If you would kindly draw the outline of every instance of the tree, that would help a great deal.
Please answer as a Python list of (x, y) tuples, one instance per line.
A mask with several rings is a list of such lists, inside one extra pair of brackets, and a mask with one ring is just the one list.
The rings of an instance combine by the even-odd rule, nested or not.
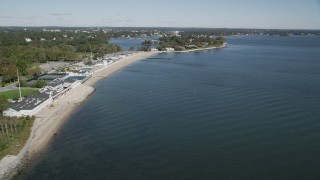
[(44, 80), (40, 80), (36, 82), (34, 86), (37, 88), (42, 88), (46, 86), (46, 82)]
[(144, 46), (151, 46), (152, 44), (153, 43), (149, 40), (146, 40), (142, 42), (141, 45)]
[(2, 95), (0, 95), (0, 112), (2, 116), (3, 112), (4, 111), (8, 108), (8, 102), (6, 97)]
[(140, 51), (150, 51), (150, 48), (145, 46), (144, 46), (140, 48)]
[(86, 65), (91, 66), (93, 64), (92, 60), (88, 60), (85, 64)]
[(20, 80), (20, 87), (28, 87), (28, 85), (27, 81), (23, 80)]
[(142, 47), (141, 46), (140, 50), (145, 51), (149, 51), (150, 49), (150, 45), (151, 47), (152, 43), (150, 40), (146, 40), (141, 43)]
[(12, 117), (13, 127), (14, 125), (14, 131), (17, 132), (17, 125), (19, 121), (18, 117)]
[(132, 45), (129, 49), (128, 47), (128, 51), (134, 51), (134, 47)]
[(26, 61), (19, 59), (16, 64), (16, 65), (18, 69), (20, 74), (24, 76), (27, 75), (27, 65)]
[(6, 126), (7, 128), (7, 121), (4, 117), (3, 115), (3, 111), (5, 111), (8, 107), (8, 102), (6, 97), (2, 95), (0, 95), (0, 123), (1, 129), (3, 136), (4, 140), (5, 138), (5, 127), (6, 129), (7, 131), (7, 129)]
[(7, 140), (6, 139), (5, 130), (5, 121), (3, 116), (1, 114), (0, 116), (0, 123), (2, 135), (3, 141)]
[(9, 82), (13, 80), (17, 77), (16, 72), (16, 65), (14, 63), (10, 62), (10, 60), (6, 58), (4, 58), (0, 60), (0, 75), (2, 75), (3, 82)]
[(28, 69), (28, 74), (33, 76), (37, 76), (41, 74), (41, 70), (39, 66), (38, 65), (34, 67)]

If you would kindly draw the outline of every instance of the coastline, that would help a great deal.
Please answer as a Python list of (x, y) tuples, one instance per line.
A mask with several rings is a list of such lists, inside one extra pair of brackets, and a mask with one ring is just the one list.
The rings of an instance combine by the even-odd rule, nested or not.
[(185, 52), (183, 53), (187, 52), (191, 52), (204, 50), (217, 49), (226, 47), (226, 44), (222, 44), (224, 45), (218, 47), (212, 46), (214, 47), (200, 48), (192, 49), (181, 51), (174, 51), (177, 52)]
[[(109, 76), (115, 72), (135, 62), (146, 59), (153, 56), (168, 51), (151, 51), (147, 52), (141, 52), (134, 54), (108, 66), (102, 68), (94, 72), (91, 78), (82, 84), (71, 90), (62, 96), (49, 107), (45, 108), (36, 114), (36, 119), (33, 126), (28, 140), (24, 146), (20, 151), (18, 155), (9, 155), (3, 158), (0, 162), (0, 179), (9, 179), (15, 176), (20, 169), (31, 159), (32, 159), (42, 152), (70, 116), (74, 112), (81, 102), (85, 101), (89, 95), (93, 93), (95, 89), (92, 87), (96, 82)], [(225, 43), (222, 47), (217, 47), (201, 48), (182, 51), (171, 51), (174, 52), (190, 52), (213, 49), (226, 47)]]
[(123, 59), (109, 66), (104, 67), (95, 72), (92, 77), (82, 84), (76, 87), (68, 92), (52, 103), (51, 107), (46, 107), (36, 114), (36, 119), (33, 124), (29, 138), (24, 146), (20, 151), (18, 155), (8, 155), (0, 161), (0, 179), (9, 179), (13, 177), (24, 165), (28, 160), (33, 158), (43, 150), (50, 142), (54, 136), (65, 122), (79, 105), (82, 102), (87, 99), (87, 97), (93, 93), (95, 89), (92, 87), (96, 82), (109, 76), (115, 72), (137, 61), (143, 60), (150, 57), (162, 52), (139, 52)]
[(109, 66), (104, 67), (95, 72), (92, 77), (82, 84), (73, 89), (61, 97), (55, 102), (53, 103), (53, 107), (46, 108), (36, 114), (36, 120), (34, 125), (37, 130), (37, 134), (34, 135), (32, 145), (29, 149), (29, 159), (35, 157), (50, 141), (54, 135), (58, 132), (60, 128), (68, 118), (74, 112), (81, 102), (85, 101), (89, 95), (91, 95), (95, 90), (92, 86), (97, 82), (102, 79), (108, 77), (115, 72), (137, 61), (143, 60), (158, 53), (140, 52), (140, 53), (132, 55), (121, 60)]

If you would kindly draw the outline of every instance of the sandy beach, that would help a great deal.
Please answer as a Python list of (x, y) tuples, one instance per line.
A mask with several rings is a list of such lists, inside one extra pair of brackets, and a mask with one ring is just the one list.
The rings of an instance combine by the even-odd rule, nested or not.
[(29, 149), (29, 157), (31, 158), (41, 151), (48, 143), (51, 139), (54, 134), (56, 134), (65, 121), (72, 113), (76, 109), (80, 103), (84, 101), (88, 96), (94, 92), (94, 88), (92, 87), (96, 82), (109, 76), (113, 73), (128, 65), (140, 60), (142, 60), (157, 54), (157, 52), (141, 52), (123, 59), (109, 66), (100, 69), (92, 75), (92, 77), (83, 84), (73, 89), (60, 98), (49, 107), (44, 109), (36, 114), (36, 120), (34, 126), (36, 130), (34, 134), (32, 143)]
[(58, 132), (60, 128), (68, 118), (79, 105), (82, 102), (91, 94), (94, 92), (94, 88), (92, 86), (98, 81), (109, 76), (113, 73), (128, 65), (140, 60), (142, 60), (155, 55), (160, 52), (141, 52), (129, 56), (115, 63), (100, 69), (93, 74), (91, 78), (84, 83), (71, 90), (55, 101), (50, 106), (45, 108), (35, 115), (36, 119), (32, 128), (30, 136), (27, 142), (23, 148), (18, 155), (11, 155), (7, 156), (0, 161), (0, 179), (9, 176), (16, 171), (19, 166), (23, 162), (25, 158), (31, 159), (43, 151), (50, 141), (54, 135)]
[(134, 54), (111, 65), (103, 68), (94, 73), (92, 77), (83, 84), (85, 84), (91, 86), (99, 80), (109, 76), (110, 75), (115, 72), (124, 67), (137, 61), (142, 60), (160, 53), (161, 52), (141, 52)]

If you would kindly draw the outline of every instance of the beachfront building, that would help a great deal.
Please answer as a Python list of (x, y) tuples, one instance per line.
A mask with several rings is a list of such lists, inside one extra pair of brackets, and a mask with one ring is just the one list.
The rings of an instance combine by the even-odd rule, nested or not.
[(164, 49), (166, 49), (166, 51), (174, 51), (174, 48), (168, 47)]
[(76, 76), (80, 75), (85, 76), (89, 76), (93, 74), (93, 68), (91, 67), (82, 67), (81, 69), (80, 67), (78, 74), (74, 73), (70, 73), (69, 71), (69, 76)]
[(9, 104), (9, 108), (3, 112), (3, 115), (12, 117), (14, 116), (18, 117), (25, 116), (33, 116), (47, 106), (49, 106), (53, 101), (57, 99), (70, 90), (81, 84), (82, 81), (74, 79), (63, 79), (57, 78), (50, 83), (45, 87), (39, 90), (40, 93), (38, 94), (31, 95), (18, 102), (14, 102)]
[(41, 110), (48, 105), (52, 103), (53, 99), (51, 98), (51, 94), (47, 92), (43, 92), (43, 93), (31, 95), (27, 98), (26, 98), (19, 102), (14, 103), (10, 103), (9, 108), (3, 112), (3, 115), (12, 117), (14, 116), (18, 117), (25, 116), (32, 116)]
[(42, 93), (46, 93), (46, 92), (51, 94), (51, 95), (50, 99), (51, 97), (54, 101), (55, 100), (57, 99), (68, 91), (69, 91), (82, 83), (82, 81), (81, 80), (73, 79), (69, 77), (68, 79), (61, 79), (59, 78), (54, 80), (45, 87), (39, 90)]

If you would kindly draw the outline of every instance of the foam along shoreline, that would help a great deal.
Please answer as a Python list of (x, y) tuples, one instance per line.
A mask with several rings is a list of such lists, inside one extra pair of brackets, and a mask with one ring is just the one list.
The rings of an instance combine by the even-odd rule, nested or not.
[(9, 155), (3, 158), (0, 162), (0, 179), (12, 178), (17, 171), (23, 166), (25, 161), (34, 157), (42, 151), (48, 144), (54, 135), (58, 132), (60, 128), (68, 118), (79, 105), (82, 102), (91, 94), (94, 92), (94, 88), (92, 86), (98, 81), (109, 76), (113, 73), (128, 65), (140, 60), (142, 60), (155, 55), (160, 52), (139, 52), (110, 65), (102, 68), (93, 73), (92, 77), (82, 84), (71, 90), (52, 103), (49, 107), (46, 107), (36, 114), (36, 118), (33, 126), (28, 140), (18, 155)]

